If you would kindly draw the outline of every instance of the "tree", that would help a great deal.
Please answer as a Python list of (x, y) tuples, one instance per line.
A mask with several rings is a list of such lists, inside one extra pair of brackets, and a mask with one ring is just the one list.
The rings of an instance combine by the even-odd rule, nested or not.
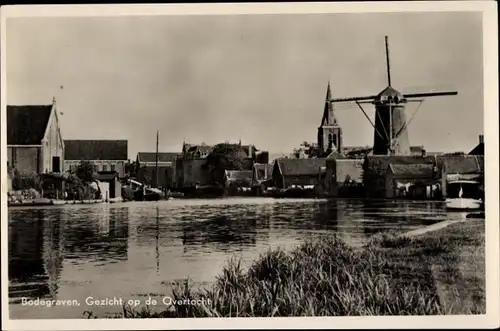
[(88, 161), (82, 161), (78, 166), (76, 170), (76, 175), (82, 182), (87, 183), (94, 181), (96, 177), (96, 175), (93, 164)]
[(136, 161), (132, 161), (134, 162), (130, 162), (125, 165), (125, 172), (129, 177), (134, 178), (136, 177), (139, 170), (139, 163)]
[(293, 156), (297, 158), (310, 158), (318, 156), (319, 149), (317, 145), (317, 144), (310, 143), (306, 141), (303, 141), (299, 147), (293, 150)]
[(206, 165), (206, 169), (212, 174), (212, 179), (215, 183), (222, 184), (225, 170), (244, 170), (245, 166), (245, 160), (247, 157), (246, 153), (239, 144), (222, 143), (215, 146), (211, 153), (207, 156)]

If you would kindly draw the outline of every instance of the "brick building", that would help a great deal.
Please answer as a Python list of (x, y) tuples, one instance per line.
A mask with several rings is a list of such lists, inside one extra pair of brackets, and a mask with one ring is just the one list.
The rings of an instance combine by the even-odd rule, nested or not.
[(82, 161), (87, 161), (94, 165), (95, 172), (105, 171), (116, 171), (121, 179), (126, 175), (126, 167), (129, 162), (128, 157), (128, 144), (127, 140), (65, 140), (65, 154), (64, 167), (65, 171), (75, 171), (76, 169)]
[(136, 160), (137, 169), (136, 176), (136, 180), (143, 183), (148, 182), (152, 185), (171, 189), (174, 188), (176, 183), (175, 172), (176, 163), (179, 153), (170, 153), (166, 152), (158, 153), (158, 183), (156, 183), (156, 152), (138, 152)]
[(309, 159), (279, 159), (275, 161), (273, 169), (272, 179), (275, 187), (285, 189), (294, 186), (298, 186), (302, 187), (322, 185), (320, 178), (322, 170), (326, 165), (326, 159), (322, 158), (313, 158)]

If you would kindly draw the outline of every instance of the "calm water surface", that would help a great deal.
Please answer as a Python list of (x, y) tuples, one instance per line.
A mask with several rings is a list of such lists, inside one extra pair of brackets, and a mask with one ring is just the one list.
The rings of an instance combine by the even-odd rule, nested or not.
[[(84, 310), (92, 310), (98, 314), (121, 311), (121, 306), (90, 307), (85, 304), (86, 297), (104, 298), (109, 297), (144, 300), (149, 296), (160, 298), (170, 294), (171, 283), (188, 277), (198, 286), (206, 286), (213, 282), (227, 261), (233, 256), (239, 258), (247, 265), (268, 249), (280, 246), (289, 249), (309, 238), (335, 233), (355, 246), (361, 244), (377, 232), (389, 229), (405, 231), (454, 217), (445, 212), (441, 204), (428, 202), (386, 202), (303, 200), (285, 200), (257, 198), (216, 200), (178, 200), (155, 202), (133, 202), (120, 204), (74, 205), (37, 208), (9, 208), (9, 290), (11, 318), (82, 318)], [(22, 297), (32, 299), (40, 298), (60, 300), (77, 299), (81, 306), (28, 307), (21, 304)], [(158, 309), (165, 307), (159, 303)]]

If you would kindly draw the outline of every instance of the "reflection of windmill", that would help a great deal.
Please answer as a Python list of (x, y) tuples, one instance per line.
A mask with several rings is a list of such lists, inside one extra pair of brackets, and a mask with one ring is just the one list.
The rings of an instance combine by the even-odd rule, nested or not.
[[(390, 66), (389, 55), (388, 38), (386, 35), (385, 39), (387, 70), (388, 86), (381, 92), (377, 95), (360, 97), (356, 97), (337, 99), (332, 99), (331, 102), (355, 102), (359, 107), (374, 129), (374, 136), (373, 155), (410, 155), (410, 147), (407, 128), (418, 109), (418, 108), (407, 123), (404, 109), (407, 102), (419, 102), (419, 108), (423, 100), (417, 98), (437, 96), (458, 95), (457, 91), (447, 92), (435, 92), (406, 94), (404, 95), (391, 86)], [(375, 125), (370, 119), (361, 105), (361, 103), (367, 103), (374, 104), (376, 112)]]

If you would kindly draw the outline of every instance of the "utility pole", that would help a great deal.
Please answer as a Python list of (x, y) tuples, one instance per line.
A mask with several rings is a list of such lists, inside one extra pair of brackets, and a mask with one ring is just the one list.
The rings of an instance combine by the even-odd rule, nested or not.
[(159, 149), (158, 151), (159, 145), (159, 130), (157, 130), (156, 148), (156, 152), (155, 167), (155, 174), (156, 178), (155, 182), (156, 186), (154, 187), (158, 188), (158, 155)]

